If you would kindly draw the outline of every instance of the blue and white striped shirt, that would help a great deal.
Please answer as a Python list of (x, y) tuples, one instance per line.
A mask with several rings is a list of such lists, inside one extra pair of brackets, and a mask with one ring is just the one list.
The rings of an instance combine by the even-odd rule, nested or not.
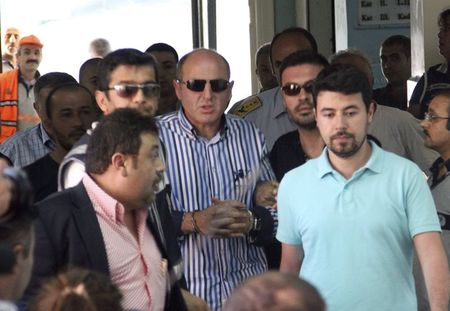
[[(181, 109), (176, 112), (159, 117), (160, 137), (167, 149), (166, 158), (166, 170), (172, 189), (172, 201), (175, 219), (183, 213), (207, 209), (212, 203), (212, 196), (222, 200), (239, 200), (251, 208), (253, 203), (253, 193), (257, 182), (261, 180), (276, 180), (269, 163), (267, 149), (262, 133), (250, 122), (231, 116), (224, 116), (224, 125), (219, 133), (209, 141), (197, 135)], [(180, 237), (179, 241), (184, 261), (184, 270), (190, 292), (206, 300), (213, 310), (218, 310), (234, 288), (250, 276), (264, 272), (267, 268), (266, 259), (262, 248), (250, 244), (248, 237), (217, 239), (194, 233)], [(276, 218), (275, 209), (272, 216)]]
[(41, 123), (16, 133), (1, 144), (0, 145), (0, 153), (9, 159), (14, 167), (24, 167), (36, 161), (55, 149), (56, 145), (54, 141), (50, 137)]

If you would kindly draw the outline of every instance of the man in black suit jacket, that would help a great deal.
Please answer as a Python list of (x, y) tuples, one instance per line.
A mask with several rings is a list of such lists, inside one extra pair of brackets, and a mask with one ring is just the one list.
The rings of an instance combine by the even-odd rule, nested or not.
[[(174, 228), (167, 208), (155, 208), (163, 202), (154, 202), (156, 189), (161, 179), (164, 166), (159, 155), (159, 142), (157, 128), (152, 118), (143, 115), (134, 109), (125, 108), (116, 110), (101, 121), (93, 133), (87, 152), (86, 173), (81, 183), (76, 187), (54, 194), (37, 205), (39, 215), (35, 225), (36, 234), (35, 263), (29, 288), (28, 295), (34, 292), (45, 277), (52, 276), (62, 269), (72, 266), (78, 266), (102, 272), (110, 276), (112, 280), (121, 279), (122, 285), (118, 284), (124, 295), (124, 308), (145, 309), (155, 303), (162, 302), (165, 310), (182, 310), (186, 308), (180, 289), (183, 283), (180, 251), (177, 244)], [(158, 297), (161, 287), (145, 273), (136, 276), (138, 282), (149, 285), (149, 297), (139, 295), (137, 305), (127, 294), (140, 294), (130, 290), (123, 275), (114, 275), (114, 271), (143, 266), (143, 271), (151, 260), (145, 250), (149, 242), (139, 230), (139, 215), (147, 212), (146, 228), (155, 241), (161, 260), (158, 265), (148, 266), (149, 271), (163, 276), (165, 297)], [(141, 246), (138, 255), (146, 258), (134, 261), (130, 268), (124, 264), (131, 257), (122, 257), (123, 242), (127, 238)], [(106, 220), (102, 210), (108, 210), (104, 206), (104, 197), (117, 202), (107, 213), (114, 213), (116, 221)], [(126, 238), (120, 241), (111, 239), (111, 230), (125, 232)], [(167, 196), (158, 195), (158, 200), (164, 200)], [(122, 207), (122, 214), (118, 212)], [(146, 307), (138, 304), (143, 303)]]

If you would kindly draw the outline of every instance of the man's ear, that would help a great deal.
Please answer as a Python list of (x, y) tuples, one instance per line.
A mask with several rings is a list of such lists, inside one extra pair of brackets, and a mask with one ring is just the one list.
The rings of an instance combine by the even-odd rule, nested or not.
[(13, 247), (13, 252), (16, 259), (16, 264), (19, 259), (25, 259), (26, 255), (25, 257), (24, 250), (25, 252), (24, 247), (22, 244), (18, 244)]
[(48, 134), (52, 135), (54, 134), (54, 130), (53, 125), (50, 119), (46, 118), (45, 120), (41, 120), (42, 124), (43, 122), (44, 128), (50, 133)]
[(97, 90), (95, 92), (95, 97), (97, 104), (102, 112), (106, 115), (109, 111), (108, 110), (108, 103), (109, 101), (105, 92)]
[(126, 177), (128, 173), (127, 171), (128, 169), (128, 163), (130, 156), (124, 155), (123, 153), (117, 152), (112, 155), (111, 162), (112, 166), (115, 171), (120, 172), (121, 176)]
[(174, 88), (178, 99), (181, 101), (181, 83), (178, 83), (175, 79), (174, 81), (173, 79), (172, 84)]

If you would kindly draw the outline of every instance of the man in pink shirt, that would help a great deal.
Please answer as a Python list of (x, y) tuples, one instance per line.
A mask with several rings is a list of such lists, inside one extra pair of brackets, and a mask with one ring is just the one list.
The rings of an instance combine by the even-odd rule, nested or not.
[(36, 225), (36, 262), (33, 271), (30, 289), (36, 288), (43, 277), (51, 276), (66, 266), (78, 266), (99, 271), (109, 275), (111, 279), (119, 288), (124, 296), (122, 304), (125, 309), (149, 310), (185, 310), (185, 304), (180, 291), (179, 280), (174, 269), (177, 247), (175, 240), (166, 240), (159, 227), (172, 227), (172, 223), (159, 223), (156, 210), (148, 207), (153, 203), (165, 167), (160, 157), (158, 130), (152, 118), (141, 113), (135, 109), (124, 108), (116, 110), (103, 118), (93, 132), (87, 151), (86, 160), (86, 172), (81, 183), (74, 187), (51, 196), (37, 205), (39, 215)]

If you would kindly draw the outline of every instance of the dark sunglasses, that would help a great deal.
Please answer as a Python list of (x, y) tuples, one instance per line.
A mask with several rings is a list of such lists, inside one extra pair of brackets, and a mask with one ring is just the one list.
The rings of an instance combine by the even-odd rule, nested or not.
[(302, 87), (306, 93), (312, 93), (313, 85), (314, 81), (312, 81), (312, 80), (307, 82), (302, 85), (300, 85), (296, 83), (289, 83), (285, 85), (281, 88), (286, 95), (289, 96), (295, 96), (299, 94), (300, 94)]
[(188, 89), (195, 92), (200, 92), (204, 91), (207, 81), (210, 85), (213, 92), (221, 92), (226, 90), (230, 84), (230, 82), (226, 80), (222, 79), (207, 80), (197, 79), (192, 79), (194, 80), (189, 80), (185, 81), (181, 80), (177, 80), (177, 83), (180, 83), (185, 84)]
[(160, 93), (160, 88), (159, 84), (155, 83), (146, 83), (144, 84), (121, 84), (115, 85), (110, 88), (105, 89), (108, 90), (114, 90), (119, 97), (125, 98), (129, 98), (135, 96), (138, 90), (142, 90), (145, 97), (149, 98), (154, 97), (159, 97)]

